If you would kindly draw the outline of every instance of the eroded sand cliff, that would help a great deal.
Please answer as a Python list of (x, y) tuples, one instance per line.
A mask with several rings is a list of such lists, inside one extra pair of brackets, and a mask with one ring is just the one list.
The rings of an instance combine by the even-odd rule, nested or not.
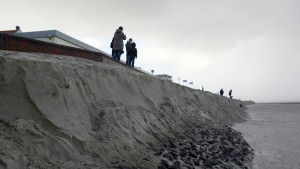
[(226, 98), (212, 93), (195, 90), (167, 81), (161, 80), (150, 75), (141, 73), (114, 63), (100, 63), (82, 59), (63, 56), (31, 53), (0, 51), (0, 130), (1, 134), (0, 141), (0, 168), (65, 168), (110, 168), (123, 165), (128, 166), (138, 166), (142, 168), (156, 168), (161, 161), (155, 154), (156, 150), (165, 142), (172, 140), (176, 141), (183, 140), (196, 140), (200, 131), (221, 126), (243, 120), (245, 116), (243, 102)]

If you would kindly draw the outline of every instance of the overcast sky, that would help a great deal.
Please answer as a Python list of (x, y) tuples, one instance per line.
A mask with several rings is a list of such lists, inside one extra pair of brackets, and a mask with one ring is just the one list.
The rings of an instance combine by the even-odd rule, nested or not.
[[(127, 38), (131, 37), (137, 43), (138, 55), (136, 65), (147, 71), (155, 70), (154, 74), (168, 74), (172, 76), (174, 81), (178, 83), (178, 79), (189, 81), (194, 83), (190, 87), (199, 89), (203, 88), (216, 94), (222, 87), (228, 97), (228, 91), (232, 89), (234, 98), (259, 102), (300, 101), (300, 0), (294, 0), (165, 0), (8, 0), (0, 0), (1, 7), (0, 14), (1, 19), (0, 30), (15, 29), (16, 24), (20, 26), (23, 32), (46, 30), (51, 30), (55, 29), (111, 54), (110, 42), (115, 31), (119, 26), (123, 26)], [(121, 59), (125, 60), (125, 54)]]

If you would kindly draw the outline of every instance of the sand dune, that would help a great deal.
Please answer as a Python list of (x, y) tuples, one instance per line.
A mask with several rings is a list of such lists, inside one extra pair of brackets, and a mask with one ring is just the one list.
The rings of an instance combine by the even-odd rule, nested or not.
[(109, 168), (121, 164), (125, 164), (129, 166), (139, 166), (147, 168), (156, 168), (158, 161), (158, 157), (154, 156), (152, 152), (154, 148), (159, 146), (163, 141), (185, 139), (192, 139), (197, 137), (197, 131), (220, 126), (243, 120), (245, 116), (243, 102), (239, 100), (233, 100), (210, 93), (191, 89), (174, 83), (156, 78), (113, 63), (100, 63), (82, 59), (64, 56), (17, 52), (0, 51), (0, 129), (1, 133), (0, 168), (39, 168)]

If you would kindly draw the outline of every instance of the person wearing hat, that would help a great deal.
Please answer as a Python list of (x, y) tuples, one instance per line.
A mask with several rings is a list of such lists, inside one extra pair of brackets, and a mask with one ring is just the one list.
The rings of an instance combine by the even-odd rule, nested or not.
[(118, 60), (119, 62), (121, 55), (125, 52), (123, 51), (124, 45), (123, 40), (126, 40), (126, 36), (123, 32), (123, 28), (121, 25), (116, 31), (114, 34), (113, 42), (113, 46), (112, 50), (114, 51), (113, 54), (113, 59)]

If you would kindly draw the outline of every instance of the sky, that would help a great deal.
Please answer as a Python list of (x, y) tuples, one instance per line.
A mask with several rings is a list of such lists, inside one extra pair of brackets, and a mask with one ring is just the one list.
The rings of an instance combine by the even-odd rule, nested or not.
[[(123, 32), (137, 44), (138, 56), (135, 65), (147, 71), (154, 70), (154, 74), (168, 74), (172, 76), (174, 82), (196, 89), (202, 89), (215, 93), (219, 92), (222, 87), (226, 97), (232, 88), (232, 97), (243, 100), (252, 100), (258, 102), (289, 102), (300, 101), (300, 0), (294, 0), (177, 0), (62, 0), (0, 0), (1, 7), (0, 14), (1, 19), (0, 30), (13, 30), (18, 24), (23, 32), (47, 30), (57, 30), (111, 54), (110, 42), (116, 29), (120, 26), (124, 28)], [(125, 55), (121, 55), (121, 59), (125, 60)], [(188, 84), (193, 81), (193, 85)], [(183, 80), (187, 80), (186, 84)]]

